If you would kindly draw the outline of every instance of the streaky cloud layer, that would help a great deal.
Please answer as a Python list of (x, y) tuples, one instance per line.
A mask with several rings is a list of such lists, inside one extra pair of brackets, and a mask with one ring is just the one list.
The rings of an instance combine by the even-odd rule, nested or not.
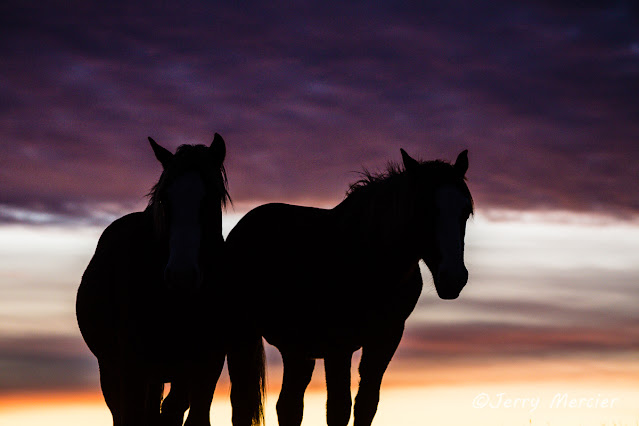
[[(615, 225), (564, 225), (537, 223), (492, 222), (478, 214), (469, 225), (466, 239), (470, 282), (455, 302), (440, 300), (435, 294), (430, 273), (423, 267), (424, 288), (419, 303), (407, 323), (405, 335), (392, 366), (388, 383), (420, 385), (427, 383), (486, 379), (499, 374), (501, 365), (511, 377), (532, 379), (528, 371), (517, 371), (520, 364), (548, 369), (545, 377), (584, 374), (594, 361), (600, 376), (613, 381), (625, 376), (624, 371), (639, 371), (635, 356), (639, 348), (639, 319), (636, 312), (639, 276), (639, 228), (624, 223)], [(0, 226), (0, 284), (0, 364), (10, 367), (0, 371), (0, 393), (35, 390), (72, 390), (95, 389), (98, 382), (96, 361), (81, 340), (74, 314), (74, 298), (81, 275), (89, 260), (100, 233), (100, 227), (57, 225), (26, 226), (13, 224)], [(269, 346), (267, 353), (269, 369), (275, 371), (272, 380), (278, 381), (281, 359), (275, 349)], [(225, 234), (239, 220), (240, 214), (224, 215)], [(545, 253), (553, 262), (540, 263), (538, 253)], [(471, 373), (475, 367), (483, 372)]]

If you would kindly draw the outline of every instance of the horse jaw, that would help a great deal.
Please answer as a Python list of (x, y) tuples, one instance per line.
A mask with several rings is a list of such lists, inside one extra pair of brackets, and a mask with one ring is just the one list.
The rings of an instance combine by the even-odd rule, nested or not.
[(464, 251), (465, 221), (468, 216), (463, 216), (470, 202), (457, 188), (451, 185), (447, 185), (438, 189), (436, 195), (437, 210), (435, 236), (441, 260), (433, 274), (436, 289), (439, 297), (446, 300), (456, 299), (468, 280), (468, 271), (464, 264)]

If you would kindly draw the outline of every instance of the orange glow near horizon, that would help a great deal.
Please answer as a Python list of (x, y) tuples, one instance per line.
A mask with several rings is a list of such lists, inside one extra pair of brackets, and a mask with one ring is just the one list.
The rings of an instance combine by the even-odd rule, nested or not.
[[(459, 386), (444, 386), (413, 388), (383, 388), (377, 415), (373, 424), (377, 426), (393, 426), (401, 424), (450, 426), (464, 424), (493, 426), (497, 424), (512, 425), (536, 424), (569, 426), (634, 425), (639, 421), (639, 391), (637, 387), (603, 385), (594, 383), (580, 384), (558, 382), (540, 385), (518, 384)], [(14, 400), (9, 406), (6, 401), (0, 402), (0, 424), (16, 426), (57, 425), (79, 425), (108, 426), (112, 424), (111, 416), (100, 395), (96, 393), (89, 394), (41, 395), (34, 399)], [(306, 393), (303, 426), (322, 426), (326, 424), (325, 415), (326, 393), (318, 390), (312, 390)], [(227, 389), (222, 388), (216, 395), (211, 408), (212, 426), (230, 424), (231, 412)], [(277, 424), (275, 411), (276, 393), (268, 393), (266, 410), (266, 425)]]
[[(393, 426), (399, 424), (429, 424), (441, 426), (465, 424), (482, 425), (583, 425), (635, 425), (639, 420), (639, 362), (629, 357), (609, 364), (602, 360), (573, 358), (541, 360), (523, 360), (519, 362), (463, 362), (436, 367), (436, 365), (410, 367), (407, 362), (391, 364), (383, 386), (381, 399), (374, 426)], [(79, 392), (26, 393), (0, 396), (0, 423), (15, 426), (91, 424), (95, 426), (109, 426), (111, 422), (110, 414), (97, 388), (93, 391)], [(325, 426), (325, 406), (326, 396), (322, 361), (318, 361), (312, 383), (305, 398), (305, 414), (303, 426)], [(230, 424), (231, 411), (228, 378), (223, 376), (218, 386), (211, 410), (212, 426)], [(276, 425), (275, 403), (281, 380), (281, 368), (269, 368), (269, 384), (266, 412), (266, 425)], [(354, 362), (353, 369), (353, 397), (357, 387), (356, 366)]]

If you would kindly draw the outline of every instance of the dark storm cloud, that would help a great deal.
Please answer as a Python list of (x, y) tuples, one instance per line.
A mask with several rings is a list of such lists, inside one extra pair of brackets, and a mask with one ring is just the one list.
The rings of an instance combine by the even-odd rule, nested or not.
[(186, 5), (112, 2), (106, 7), (79, 2), (65, 6), (45, 2), (2, 5), (0, 92), (0, 205), (76, 215), (69, 206), (138, 205), (160, 172), (145, 142), (149, 134), (172, 149), (181, 143), (208, 143), (216, 130), (227, 139), (230, 188), (237, 202), (312, 200), (330, 204), (339, 201), (360, 166), (382, 167), (388, 159), (399, 160), (399, 147), (425, 159), (438, 157), (452, 160), (464, 147), (471, 150), (470, 184), (480, 208), (559, 209), (635, 216), (639, 211), (637, 192), (627, 189), (639, 179), (639, 108), (635, 105), (639, 86), (639, 20), (633, 2), (588, 2), (587, 7), (574, 7), (572, 2), (451, 2), (406, 3), (304, 2), (289, 4), (190, 2)]

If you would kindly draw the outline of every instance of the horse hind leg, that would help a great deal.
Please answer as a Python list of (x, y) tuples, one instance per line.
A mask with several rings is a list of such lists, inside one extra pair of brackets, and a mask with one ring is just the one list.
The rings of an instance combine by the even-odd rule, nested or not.
[(308, 359), (293, 355), (283, 355), (283, 368), (284, 370), (282, 387), (276, 407), (279, 424), (281, 426), (299, 426), (302, 421), (304, 404), (303, 403), (304, 394), (307, 387), (310, 382), (315, 363), (315, 359)]
[(241, 332), (229, 345), (227, 356), (228, 370), (231, 383), (231, 391), (230, 396), (232, 408), (232, 425), (237, 426), (248, 426), (261, 424), (264, 419), (263, 408), (265, 385), (265, 357), (262, 336), (254, 333), (245, 334)]
[(378, 334), (376, 340), (365, 344), (362, 349), (362, 355), (359, 366), (360, 380), (358, 392), (355, 400), (354, 415), (354, 426), (370, 426), (376, 413), (379, 400), (382, 379), (387, 367), (391, 360), (400, 342), (403, 332), (403, 325), (394, 329), (387, 330), (383, 333)]
[(350, 418), (352, 404), (350, 388), (351, 374), (350, 375), (352, 353), (345, 353), (332, 355), (325, 357), (325, 367), (327, 391), (327, 422), (328, 426), (346, 426)]

